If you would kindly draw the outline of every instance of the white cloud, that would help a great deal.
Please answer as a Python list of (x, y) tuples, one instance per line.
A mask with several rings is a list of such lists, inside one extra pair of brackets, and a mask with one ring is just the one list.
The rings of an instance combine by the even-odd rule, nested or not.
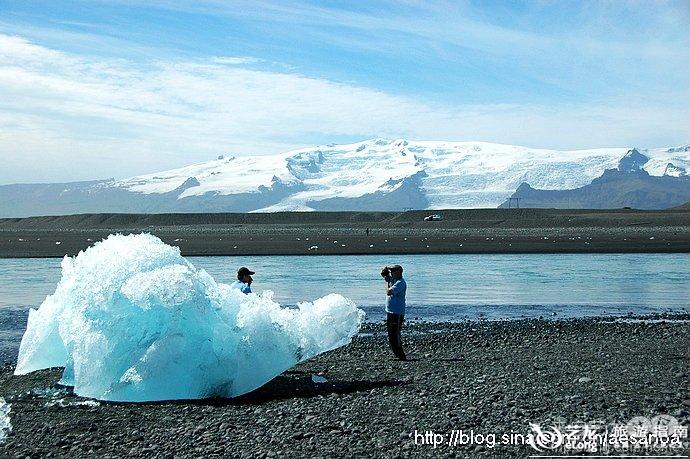
[(223, 56), (218, 56), (211, 59), (211, 62), (219, 64), (232, 65), (240, 65), (255, 64), (261, 62), (261, 60), (256, 58), (250, 57)]
[(72, 54), (31, 43), (20, 37), (0, 34), (0, 154), (4, 166), (0, 171), (0, 183), (77, 180), (134, 175), (210, 159), (219, 154), (254, 154), (273, 153), (317, 141), (327, 143), (339, 138), (400, 137), (419, 139), (482, 140), (541, 147), (572, 148), (592, 146), (624, 146), (641, 142), (678, 143), (690, 137), (690, 109), (684, 106), (598, 103), (551, 107), (503, 104), (450, 106), (397, 95), (366, 87), (261, 68), (261, 60), (249, 57), (211, 57), (207, 59), (134, 61)]

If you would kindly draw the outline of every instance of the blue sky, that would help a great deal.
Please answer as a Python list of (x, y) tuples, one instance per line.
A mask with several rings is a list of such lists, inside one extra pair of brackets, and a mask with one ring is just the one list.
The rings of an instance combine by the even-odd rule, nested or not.
[(207, 160), (221, 154), (267, 154), (315, 144), (356, 141), (374, 137), (466, 141), (477, 140), (556, 149), (574, 149), (621, 146), (659, 147), (690, 143), (690, 2), (649, 1), (415, 2), (174, 1), (170, 0), (0, 1), (0, 156), (5, 167), (0, 170), (0, 183), (81, 180), (138, 175)]

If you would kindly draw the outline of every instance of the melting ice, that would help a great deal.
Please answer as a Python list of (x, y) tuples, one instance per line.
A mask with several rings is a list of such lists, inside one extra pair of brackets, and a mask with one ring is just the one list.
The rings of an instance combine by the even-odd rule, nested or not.
[(283, 308), (272, 300), (272, 293), (245, 295), (225, 284), (218, 283), (204, 270), (196, 268), (180, 255), (179, 248), (168, 246), (152, 234), (112, 235), (73, 258), (65, 257), (62, 262), (62, 276), (53, 295), (48, 296), (37, 310), (30, 310), (27, 328), (21, 343), (15, 375), (52, 367), (65, 367), (61, 383), (73, 386), (76, 394), (101, 400), (122, 401), (143, 401), (237, 396), (257, 388), (289, 368), (318, 354), (347, 344), (359, 329), (365, 314), (350, 300), (336, 294), (300, 304), (298, 309)]
[(3, 443), (9, 433), (12, 429), (9, 415), (11, 410), (11, 405), (5, 402), (4, 398), (0, 397), (0, 443)]

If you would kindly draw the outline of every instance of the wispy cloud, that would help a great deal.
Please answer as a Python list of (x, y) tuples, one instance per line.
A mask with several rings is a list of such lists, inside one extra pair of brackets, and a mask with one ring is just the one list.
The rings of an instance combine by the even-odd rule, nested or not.
[[(210, 159), (219, 154), (256, 154), (273, 153), (308, 144), (355, 140), (377, 136), (423, 139), (478, 140), (567, 149), (603, 146), (658, 146), (687, 142), (690, 135), (690, 87), (686, 73), (677, 69), (682, 57), (690, 57), (687, 36), (673, 29), (684, 21), (683, 4), (669, 4), (667, 14), (652, 15), (651, 26), (661, 28), (651, 35), (649, 24), (638, 31), (624, 30), (615, 19), (626, 12), (588, 4), (577, 11), (580, 21), (568, 19), (569, 31), (546, 23), (523, 22), (526, 13), (510, 21), (487, 21), (467, 3), (379, 3), (355, 10), (301, 2), (139, 1), (109, 0), (100, 4), (131, 8), (150, 8), (250, 21), (244, 28), (275, 33), (270, 49), (294, 46), (294, 39), (324, 50), (316, 58), (339, 63), (340, 72), (279, 61), (259, 45), (191, 52), (158, 51), (150, 41), (128, 41), (113, 28), (105, 36), (88, 20), (53, 20), (82, 32), (23, 25), (14, 28), (36, 38), (0, 33), (0, 153), (4, 167), (0, 169), (0, 182), (74, 180), (141, 174)], [(439, 72), (430, 89), (409, 81), (427, 78), (424, 72)], [(367, 69), (380, 80), (346, 71), (349, 66)], [(384, 73), (387, 68), (395, 77), (389, 85)], [(0, 30), (11, 28), (9, 22), (0, 22)], [(354, 55), (335, 53), (342, 48)], [(557, 95), (540, 97), (549, 90)]]
[(218, 64), (233, 65), (243, 65), (259, 63), (262, 61), (256, 58), (250, 57), (225, 56), (212, 57), (211, 62)]

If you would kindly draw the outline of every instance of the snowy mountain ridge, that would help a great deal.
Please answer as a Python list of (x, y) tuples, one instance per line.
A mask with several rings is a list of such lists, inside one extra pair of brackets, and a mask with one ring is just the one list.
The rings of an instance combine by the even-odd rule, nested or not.
[(561, 151), (479, 142), (457, 142), (390, 140), (378, 138), (350, 144), (317, 146), (264, 156), (220, 157), (215, 160), (166, 171), (119, 180), (108, 179), (85, 182), (0, 185), (0, 217), (15, 217), (93, 213), (242, 212), (313, 211), (398, 211), (410, 209), (493, 208), (503, 205), (509, 196), (520, 197), (523, 207), (600, 208), (618, 208), (626, 206), (648, 209), (660, 209), (681, 205), (690, 200), (690, 145), (653, 149), (619, 148)]
[(325, 210), (332, 208), (319, 203), (339, 201), (333, 210), (348, 210), (348, 201), (352, 201), (352, 210), (357, 210), (363, 197), (383, 196), (398, 190), (401, 202), (407, 202), (411, 207), (450, 208), (497, 207), (525, 181), (535, 188), (550, 190), (571, 189), (587, 185), (607, 169), (638, 167), (653, 176), (686, 176), (690, 167), (690, 145), (656, 149), (612, 148), (566, 151), (550, 150), (481, 142), (457, 142), (389, 140), (379, 138), (345, 145), (331, 145), (300, 149), (270, 156), (229, 157), (168, 171), (104, 183), (100, 185), (145, 194), (179, 193), (177, 199), (272, 192), (276, 197), (267, 205), (250, 210), (259, 212)]

